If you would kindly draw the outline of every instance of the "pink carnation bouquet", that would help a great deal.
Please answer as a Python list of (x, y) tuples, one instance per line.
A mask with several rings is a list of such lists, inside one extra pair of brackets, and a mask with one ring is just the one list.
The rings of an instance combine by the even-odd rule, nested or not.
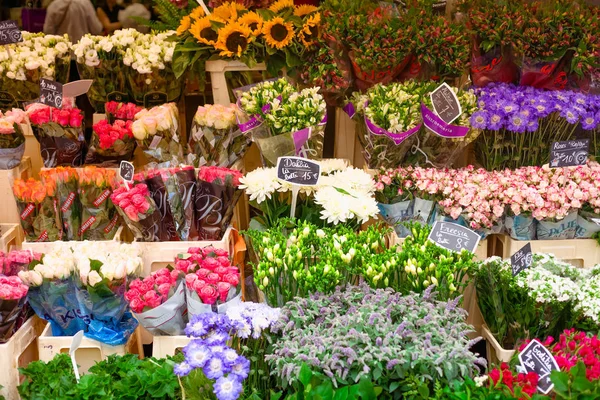
[(28, 292), (28, 286), (24, 284), (18, 276), (4, 276), (0, 275), (0, 344), (8, 341), (13, 333), (17, 319), (26, 303), (26, 296)]
[(146, 184), (137, 184), (129, 188), (122, 186), (114, 191), (110, 198), (130, 229), (138, 241), (151, 242), (160, 241), (158, 235), (160, 219), (160, 214), (153, 199), (152, 198)]
[(26, 115), (24, 111), (20, 109), (13, 109), (3, 114), (0, 110), (0, 169), (11, 169), (20, 164), (25, 148), (25, 139), (20, 124), (26, 122)]
[(136, 145), (131, 129), (132, 121), (117, 120), (112, 124), (107, 120), (101, 120), (93, 126), (93, 131), (91, 140), (85, 163), (88, 164), (100, 164), (104, 166), (118, 166), (121, 160), (131, 161)]
[(41, 260), (41, 254), (35, 252), (24, 250), (14, 250), (7, 253), (0, 251), (0, 274), (6, 276), (16, 276), (20, 271), (28, 269), (26, 267), (34, 260)]

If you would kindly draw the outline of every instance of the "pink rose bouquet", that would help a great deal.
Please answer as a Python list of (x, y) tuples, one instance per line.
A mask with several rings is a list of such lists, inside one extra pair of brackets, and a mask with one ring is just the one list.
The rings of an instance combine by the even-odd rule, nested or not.
[(119, 120), (132, 121), (135, 119), (135, 115), (144, 108), (133, 103), (123, 103), (114, 101), (110, 101), (105, 104), (105, 110), (109, 121)]
[(23, 250), (14, 250), (6, 254), (0, 250), (0, 275), (9, 276), (16, 276), (20, 271), (25, 269), (34, 260), (41, 260), (41, 254), (35, 252)]
[(20, 124), (26, 121), (26, 115), (24, 111), (20, 109), (13, 109), (3, 114), (0, 110), (0, 169), (11, 169), (20, 164), (25, 148), (25, 139)]
[(102, 120), (94, 125), (91, 141), (85, 162), (87, 164), (101, 164), (105, 166), (118, 166), (121, 160), (129, 161), (132, 159), (136, 144), (131, 128), (132, 121), (117, 120), (112, 124), (107, 120)]
[(0, 276), (0, 344), (9, 340), (13, 333), (16, 322), (26, 302), (26, 296), (28, 292), (28, 286), (24, 284), (18, 276)]
[(141, 325), (154, 335), (182, 335), (186, 322), (184, 317), (185, 307), (185, 294), (180, 271), (163, 268), (142, 279), (137, 279), (131, 282), (128, 289), (125, 293), (125, 297)]
[(77, 108), (73, 108), (65, 103), (62, 109), (54, 108), (37, 102), (26, 107), (27, 114), (31, 122), (34, 135), (40, 144), (42, 157), (44, 161), (44, 167), (49, 168), (62, 165), (73, 166), (79, 166), (83, 163), (86, 146), (83, 123), (84, 117), (83, 112)]
[(148, 242), (160, 241), (158, 234), (159, 230), (160, 214), (153, 199), (152, 198), (146, 184), (138, 184), (128, 188), (123, 186), (115, 190), (111, 196), (112, 201), (130, 229), (134, 234), (137, 240)]

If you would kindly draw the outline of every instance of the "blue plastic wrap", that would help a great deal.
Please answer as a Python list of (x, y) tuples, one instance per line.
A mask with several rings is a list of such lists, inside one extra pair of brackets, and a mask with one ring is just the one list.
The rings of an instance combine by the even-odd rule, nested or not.
[(112, 327), (111, 327), (102, 321), (96, 320), (92, 320), (88, 326), (88, 330), (83, 335), (90, 338), (112, 346), (122, 345), (126, 343), (131, 335), (135, 330), (138, 325), (138, 321), (134, 318), (130, 312), (126, 312), (119, 323)]

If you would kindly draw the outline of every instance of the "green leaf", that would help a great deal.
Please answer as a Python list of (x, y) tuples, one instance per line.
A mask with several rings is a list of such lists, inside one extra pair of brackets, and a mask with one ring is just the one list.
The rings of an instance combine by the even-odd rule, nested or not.
[(361, 397), (363, 400), (367, 400), (376, 399), (376, 395), (374, 390), (372, 381), (368, 378), (364, 376), (360, 379), (360, 380), (358, 384), (358, 393)]
[(100, 272), (100, 268), (101, 268), (103, 264), (101, 261), (97, 260), (90, 259), (90, 270), (93, 271)]
[(303, 364), (300, 370), (298, 378), (299, 380), (305, 387), (310, 383), (312, 375), (312, 371), (310, 369), (306, 364)]
[(551, 376), (550, 375), (551, 380), (554, 385), (554, 390), (560, 392), (564, 393), (568, 393), (569, 389), (569, 379), (567, 373), (558, 371), (552, 371)]
[(345, 400), (349, 398), (349, 393), (348, 388), (349, 387), (345, 386), (336, 391), (334, 395), (333, 400)]
[(594, 388), (594, 384), (588, 380), (585, 376), (577, 376), (573, 381), (572, 386), (572, 390), (581, 392), (588, 391), (592, 390)]

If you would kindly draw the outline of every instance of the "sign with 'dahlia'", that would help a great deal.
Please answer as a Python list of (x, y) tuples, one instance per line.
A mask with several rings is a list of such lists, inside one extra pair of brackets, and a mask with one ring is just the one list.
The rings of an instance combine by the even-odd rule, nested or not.
[(559, 167), (565, 167), (583, 165), (587, 163), (589, 151), (589, 139), (578, 139), (576, 140), (562, 141), (553, 143), (551, 148), (550, 161), (550, 167), (554, 168)]
[(476, 250), (480, 240), (480, 235), (473, 231), (463, 226), (450, 222), (436, 221), (433, 226), (428, 238), (431, 241), (439, 246), (455, 252), (460, 252), (464, 249), (474, 253)]
[(277, 169), (277, 178), (295, 185), (308, 186), (316, 186), (319, 180), (321, 168), (319, 163), (304, 158), (291, 156), (287, 157), (282, 157), (278, 158)]
[(512, 272), (513, 276), (515, 276), (522, 271), (528, 268), (532, 265), (533, 260), (533, 256), (530, 242), (522, 248), (511, 256), (511, 260)]
[(443, 83), (429, 95), (435, 112), (442, 120), (448, 124), (452, 122), (462, 114), (462, 108), (457, 96), (450, 86), (446, 83)]
[(48, 79), (42, 78), (40, 80), (40, 103), (45, 104), (52, 107), (58, 108), (62, 108), (63, 90), (63, 84)]
[(546, 394), (550, 392), (554, 386), (550, 379), (551, 372), (560, 370), (558, 365), (552, 353), (541, 343), (536, 339), (534, 339), (524, 348), (518, 356), (522, 368), (527, 372), (535, 372), (540, 376), (537, 388), (541, 393)]
[(12, 20), (5, 21), (0, 21), (0, 45), (4, 45), (21, 42), (23, 41), (22, 35), (20, 30), (16, 21)]

